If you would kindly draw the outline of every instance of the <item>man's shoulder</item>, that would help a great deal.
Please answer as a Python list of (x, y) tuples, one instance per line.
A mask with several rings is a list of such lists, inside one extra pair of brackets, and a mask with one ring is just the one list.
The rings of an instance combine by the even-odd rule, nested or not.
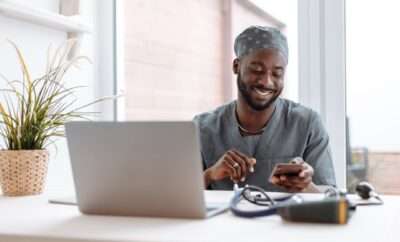
[(224, 119), (229, 117), (235, 104), (234, 100), (233, 102), (228, 103), (218, 107), (212, 111), (206, 112), (199, 114), (194, 117), (194, 120), (201, 128), (205, 126), (216, 125), (222, 121)]
[(309, 123), (316, 119), (320, 118), (319, 117), (318, 113), (310, 108), (307, 107), (303, 105), (290, 100), (285, 99), (281, 98), (283, 99), (280, 99), (282, 104), (282, 110), (283, 114), (287, 120), (295, 122)]

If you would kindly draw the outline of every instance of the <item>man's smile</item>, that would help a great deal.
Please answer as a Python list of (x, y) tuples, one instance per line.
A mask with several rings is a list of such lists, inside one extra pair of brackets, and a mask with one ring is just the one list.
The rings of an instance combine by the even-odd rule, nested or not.
[(255, 87), (251, 89), (258, 95), (256, 96), (260, 96), (263, 99), (274, 95), (275, 92), (276, 91), (271, 89), (259, 87)]

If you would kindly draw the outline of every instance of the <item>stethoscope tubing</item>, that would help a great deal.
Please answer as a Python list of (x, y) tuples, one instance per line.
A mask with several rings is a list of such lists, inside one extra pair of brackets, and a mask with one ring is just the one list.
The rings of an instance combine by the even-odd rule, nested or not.
[[(243, 188), (235, 191), (234, 195), (232, 198), (230, 202), (230, 209), (233, 214), (240, 217), (249, 218), (259, 217), (264, 216), (268, 216), (277, 214), (278, 208), (287, 205), (286, 201), (293, 197), (293, 195), (289, 195), (284, 197), (282, 197), (275, 199), (269, 198), (269, 200), (267, 199), (258, 199), (258, 201), (262, 201), (263, 200), (266, 202), (270, 201), (271, 205), (267, 206), (267, 208), (254, 210), (248, 210), (240, 209), (239, 210), (238, 205), (242, 199), (244, 190)], [(257, 204), (257, 201), (252, 203)], [(266, 206), (266, 203), (261, 205)]]

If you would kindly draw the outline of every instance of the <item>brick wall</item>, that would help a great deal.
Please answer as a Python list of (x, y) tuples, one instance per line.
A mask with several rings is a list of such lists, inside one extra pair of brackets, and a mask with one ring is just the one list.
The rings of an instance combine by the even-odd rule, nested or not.
[(128, 120), (135, 120), (152, 119), (156, 120), (175, 119), (191, 119), (194, 114), (211, 109), (223, 102), (222, 88), (223, 72), (223, 54), (221, 50), (223, 45), (223, 22), (222, 1), (214, 0), (191, 1), (157, 0), (148, 1), (144, 0), (125, 1), (125, 35), (125, 68), (126, 116)]
[(400, 152), (383, 152), (371, 151), (365, 148), (361, 149), (352, 148), (351, 164), (348, 168), (348, 178), (347, 176), (348, 189), (352, 192), (354, 192), (355, 186), (361, 181), (365, 180), (371, 183), (379, 193), (386, 194), (400, 194), (400, 178), (399, 174), (400, 168)]
[(374, 186), (379, 193), (390, 194), (400, 194), (400, 152), (369, 152), (368, 157), (369, 161), (368, 170), (368, 179)]
[[(235, 97), (236, 84), (231, 75), (232, 32), (234, 21), (226, 19), (232, 17), (229, 11), (235, 13), (235, 19), (241, 21), (247, 25), (254, 24), (270, 25), (265, 17), (254, 17), (260, 12), (254, 11), (241, 11), (243, 1), (231, 0), (154, 0), (150, 1), (142, 0), (130, 0), (125, 2), (125, 10), (124, 83), (126, 96), (125, 101), (125, 116), (127, 120), (170, 120), (191, 119), (195, 114), (210, 110)], [(231, 9), (227, 12), (228, 5)], [(237, 28), (233, 31), (238, 32)]]

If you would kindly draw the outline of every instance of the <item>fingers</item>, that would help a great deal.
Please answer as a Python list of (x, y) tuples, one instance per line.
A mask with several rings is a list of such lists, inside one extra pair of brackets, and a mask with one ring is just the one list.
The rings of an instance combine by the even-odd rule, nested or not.
[(291, 162), (291, 163), (302, 164), (303, 168), (300, 173), (296, 176), (286, 176), (284, 175), (272, 176), (270, 180), (271, 183), (284, 188), (290, 192), (299, 192), (303, 190), (309, 186), (312, 181), (312, 178), (314, 173), (314, 169), (308, 164), (301, 159), (296, 159), (292, 161)]
[(281, 178), (281, 181), (283, 181), (294, 184), (299, 184), (306, 183), (312, 180), (312, 177), (310, 176), (305, 177), (307, 178), (293, 177), (286, 177), (286, 179), (282, 180)]
[(303, 163), (303, 170), (299, 173), (299, 177), (304, 178), (308, 176), (313, 176), (314, 172), (314, 170), (311, 166), (306, 163)]
[(254, 167), (256, 163), (256, 159), (255, 158), (251, 158), (236, 150), (232, 150), (235, 154), (241, 158), (246, 163), (248, 172), (253, 173), (254, 171)]
[(274, 184), (278, 185), (278, 184), (280, 181), (279, 177), (275, 176), (272, 176), (270, 180), (271, 183)]
[(294, 159), (290, 161), (290, 163), (297, 164), (301, 164), (305, 163), (303, 159), (300, 157), (295, 157)]
[(311, 183), (312, 179), (311, 177), (308, 177), (304, 179), (295, 178), (284, 181), (285, 184), (292, 187), (300, 189), (304, 189), (305, 188)]
[(241, 156), (236, 153), (238, 152), (232, 151), (228, 151), (228, 154), (236, 164), (239, 164), (240, 168), (240, 180), (243, 181), (245, 180), (245, 176), (246, 177), (248, 172), (247, 163)]
[(234, 170), (233, 178), (236, 180), (241, 180), (242, 176), (242, 172), (241, 169), (240, 164), (237, 163), (231, 156), (227, 155), (225, 158), (225, 159), (230, 165)]
[(253, 166), (255, 165), (255, 159), (248, 158), (248, 157), (237, 151), (230, 150), (225, 153), (210, 169), (211, 171), (210, 175), (211, 179), (215, 181), (225, 179), (223, 178), (229, 177), (235, 182), (241, 181), (244, 182), (247, 175), (250, 170), (254, 170), (254, 168), (250, 169), (250, 165)]
[(256, 161), (254, 158), (250, 158), (243, 154), (237, 151), (233, 150), (228, 150), (211, 168), (211, 174), (212, 180), (220, 180), (229, 177), (235, 182), (241, 181), (244, 182), (249, 172), (253, 172)]
[(236, 180), (244, 182), (249, 172), (254, 172), (254, 165), (256, 164), (256, 160), (254, 158), (250, 158), (238, 151), (234, 150), (230, 150), (225, 153), (224, 157), (224, 161), (226, 161), (226, 165), (229, 169), (230, 174), (233, 179), (231, 180)]
[(272, 178), (271, 176), (270, 182), (275, 185), (279, 186), (283, 188), (289, 192), (299, 192), (296, 190), (300, 190), (297, 187), (292, 185), (293, 184), (288, 183), (286, 177), (284, 176), (273, 176)]
[(239, 178), (236, 168), (234, 167), (233, 166), (228, 160), (224, 160), (224, 166), (227, 167), (228, 171), (227, 169), (228, 174), (231, 179), (232, 180), (237, 183), (239, 179)]
[(273, 184), (283, 187), (289, 190), (294, 189), (298, 189), (302, 190), (308, 186), (312, 181), (312, 177), (308, 177), (304, 179), (296, 178), (290, 178), (283, 176), (279, 176), (281, 177), (273, 177), (275, 178), (271, 179), (271, 183), (273, 180)]
[(280, 182), (284, 182), (294, 184), (301, 183), (305, 183), (311, 180), (312, 180), (312, 176), (307, 176), (303, 178), (298, 176), (291, 176), (279, 175), (278, 178)]

